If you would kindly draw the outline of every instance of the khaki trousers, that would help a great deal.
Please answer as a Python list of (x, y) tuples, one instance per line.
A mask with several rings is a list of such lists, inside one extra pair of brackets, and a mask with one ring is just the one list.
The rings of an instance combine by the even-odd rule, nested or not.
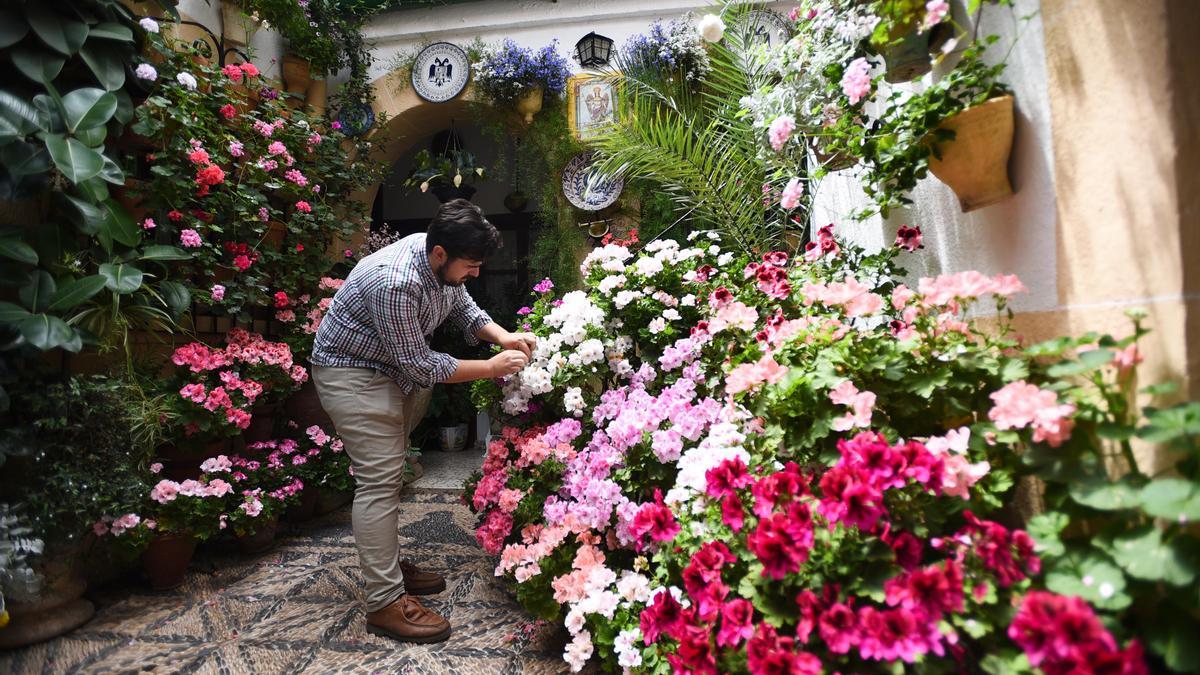
[(406, 396), (391, 378), (374, 369), (313, 366), (312, 375), (322, 405), (331, 418), (352, 462), (356, 484), (352, 516), (353, 531), (365, 584), (366, 611), (371, 612), (383, 609), (404, 593), (404, 580), (399, 564), (398, 516), (410, 433), (424, 415), (429, 402), (431, 389), (420, 389)]

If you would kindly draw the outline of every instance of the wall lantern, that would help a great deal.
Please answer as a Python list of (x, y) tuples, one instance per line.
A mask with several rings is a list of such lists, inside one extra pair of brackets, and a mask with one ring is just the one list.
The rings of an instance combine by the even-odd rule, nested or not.
[(575, 47), (576, 57), (582, 67), (587, 68), (592, 68), (605, 65), (609, 62), (613, 42), (610, 38), (591, 32), (578, 41)]

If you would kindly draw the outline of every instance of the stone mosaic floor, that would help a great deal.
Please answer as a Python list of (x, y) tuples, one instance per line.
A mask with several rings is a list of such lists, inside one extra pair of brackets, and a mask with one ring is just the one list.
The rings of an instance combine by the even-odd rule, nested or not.
[(459, 490), (470, 474), (482, 468), (486, 450), (480, 447), (454, 452), (428, 451), (421, 453), (420, 461), (424, 468), (425, 473), (408, 487), (412, 490)]
[(561, 651), (565, 638), (551, 630), (538, 631), (530, 638), (511, 637), (529, 619), (493, 575), (494, 563), (478, 546), (472, 536), (473, 516), (458, 500), (458, 492), (411, 491), (406, 494), (399, 532), (407, 557), (447, 576), (448, 590), (431, 598), (428, 604), (448, 617), (455, 630), (449, 641), (435, 645), (406, 645), (366, 633), (361, 607), (361, 576), (351, 533), (349, 507), (306, 524), (267, 553), (255, 556), (210, 553), (196, 561), (183, 588), (157, 594), (137, 584), (110, 588), (89, 595), (98, 606), (96, 617), (75, 632), (49, 642), (0, 655), (0, 673), (198, 673), (227, 674), (308, 673), (503, 674), (564, 672)]

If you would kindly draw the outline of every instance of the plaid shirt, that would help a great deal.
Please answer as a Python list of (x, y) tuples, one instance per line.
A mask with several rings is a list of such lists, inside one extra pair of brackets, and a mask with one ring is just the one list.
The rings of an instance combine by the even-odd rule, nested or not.
[(369, 368), (378, 370), (394, 379), (405, 394), (444, 381), (456, 371), (458, 362), (455, 358), (431, 349), (426, 338), (449, 317), (463, 332), (469, 344), (478, 344), (476, 333), (492, 320), (479, 308), (464, 287), (443, 286), (431, 269), (426, 252), (426, 234), (412, 234), (368, 256), (359, 262), (338, 291), (317, 332), (311, 362), (321, 366)]

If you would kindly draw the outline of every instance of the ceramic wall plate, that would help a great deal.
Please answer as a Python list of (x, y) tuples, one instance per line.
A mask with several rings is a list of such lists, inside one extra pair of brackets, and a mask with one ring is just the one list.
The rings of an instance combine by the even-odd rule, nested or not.
[(564, 194), (573, 205), (585, 211), (597, 211), (612, 205), (620, 195), (623, 189), (623, 180), (619, 178), (595, 178), (597, 174), (594, 170), (594, 152), (583, 152), (571, 159), (563, 170), (562, 181)]
[(777, 47), (791, 38), (791, 28), (787, 18), (775, 11), (764, 9), (756, 9), (748, 12), (745, 16), (744, 20), (749, 28), (752, 36), (761, 42), (766, 44), (770, 47)]
[(415, 59), (412, 68), (411, 77), (414, 90), (422, 99), (437, 103), (444, 102), (452, 99), (464, 90), (469, 80), (470, 64), (469, 59), (465, 51), (456, 45), (444, 42), (439, 42), (430, 45), (422, 50)]

